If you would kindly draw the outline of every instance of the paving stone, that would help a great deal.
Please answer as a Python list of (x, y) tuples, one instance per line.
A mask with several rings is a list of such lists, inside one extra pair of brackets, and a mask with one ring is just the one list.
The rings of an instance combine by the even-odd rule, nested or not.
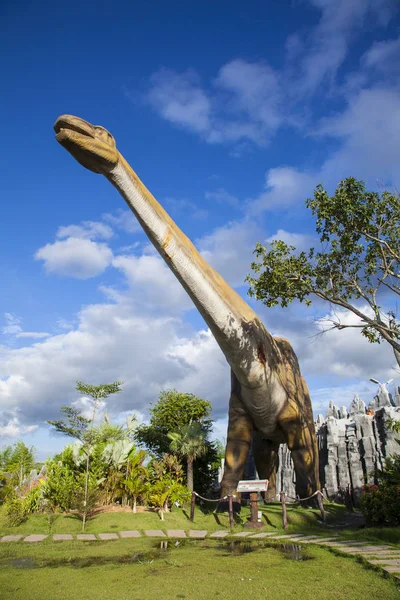
[(367, 559), (372, 558), (382, 559), (386, 558), (395, 559), (399, 559), (400, 561), (400, 551), (387, 552), (381, 551), (383, 552), (369, 553), (364, 553)]
[(343, 544), (335, 539), (329, 540), (330, 539), (327, 539), (316, 542), (318, 541), (317, 540), (313, 540), (317, 543), (321, 545), (325, 545), (329, 547), (341, 547), (346, 549), (350, 551), (355, 549), (352, 549), (347, 546), (343, 546)]
[(96, 536), (93, 534), (77, 534), (77, 540), (86, 541), (90, 541), (97, 540)]
[(271, 539), (288, 539), (292, 538), (297, 537), (296, 535), (286, 534), (284, 535), (275, 535), (271, 536)]
[(132, 531), (121, 531), (119, 532), (119, 536), (122, 538), (137, 538), (141, 537), (141, 535), (139, 531), (135, 530), (130, 530)]
[(377, 564), (396, 565), (400, 565), (400, 560), (398, 559), (368, 559), (368, 562), (371, 564)]
[(379, 551), (380, 550), (384, 550), (393, 548), (390, 546), (383, 545), (381, 546), (362, 546), (355, 548), (347, 547), (343, 547), (343, 552), (350, 553), (350, 554), (367, 553), (374, 553)]
[(382, 568), (389, 573), (399, 573), (400, 571), (400, 566), (383, 566)]
[(213, 533), (208, 537), (213, 538), (223, 538), (229, 535), (230, 532), (228, 531), (217, 531)]
[(189, 537), (192, 538), (203, 539), (205, 538), (207, 534), (207, 530), (190, 530), (189, 533)]
[(167, 530), (167, 533), (168, 537), (179, 538), (186, 538), (186, 534), (184, 530)]
[(250, 533), (252, 532), (238, 532), (240, 533), (233, 534), (232, 537), (242, 537), (240, 538), (246, 537), (252, 534)]
[(165, 533), (161, 530), (145, 530), (144, 532), (146, 536), (151, 537), (165, 537)]
[(344, 546), (350, 546), (354, 547), (359, 546), (364, 546), (366, 542), (359, 542), (345, 541), (341, 541), (341, 544)]
[(15, 542), (20, 540), (23, 536), (21, 535), (6, 535), (1, 538), (1, 542)]
[(53, 540), (56, 541), (62, 541), (71, 540), (73, 539), (73, 535), (69, 534), (54, 534), (53, 536)]
[(332, 544), (330, 543), (335, 544), (336, 542), (336, 538), (320, 538), (311, 536), (307, 539), (305, 539), (305, 538), (301, 540), (301, 543), (308, 544), (308, 543), (312, 544), (313, 543), (318, 544), (323, 546), (325, 545)]
[(24, 538), (24, 542), (38, 542), (42, 541), (48, 537), (48, 535), (34, 534), (30, 535), (28, 535), (28, 536)]
[(117, 534), (115, 533), (99, 533), (98, 536), (100, 540), (106, 540), (119, 539)]
[(252, 534), (251, 539), (261, 539), (269, 537), (273, 535), (273, 533), (259, 533), (257, 534), (253, 535)]

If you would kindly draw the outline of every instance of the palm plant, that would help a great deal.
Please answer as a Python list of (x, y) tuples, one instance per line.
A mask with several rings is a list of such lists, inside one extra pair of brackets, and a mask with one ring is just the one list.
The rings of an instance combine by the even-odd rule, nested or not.
[(142, 449), (137, 452), (132, 453), (127, 464), (127, 473), (126, 478), (122, 480), (122, 482), (128, 490), (133, 499), (133, 512), (136, 513), (137, 499), (138, 497), (146, 495), (148, 490), (148, 484), (146, 480), (147, 473), (147, 469), (143, 466), (143, 462), (146, 456), (146, 452)]
[(171, 440), (170, 445), (170, 450), (185, 458), (187, 463), (187, 486), (190, 491), (193, 491), (193, 464), (196, 459), (206, 453), (207, 449), (207, 441), (201, 424), (197, 422), (192, 422), (187, 425), (181, 426), (178, 430), (168, 433), (168, 438)]

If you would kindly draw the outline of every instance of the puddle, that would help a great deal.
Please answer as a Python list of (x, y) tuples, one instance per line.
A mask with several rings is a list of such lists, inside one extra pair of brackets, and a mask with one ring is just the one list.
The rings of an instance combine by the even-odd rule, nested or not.
[(270, 544), (266, 542), (258, 542), (242, 541), (236, 540), (238, 541), (229, 541), (218, 544), (217, 549), (223, 551), (228, 554), (235, 555), (239, 555), (270, 548), (274, 549), (282, 553), (285, 558), (297, 561), (302, 561), (313, 560), (302, 547), (296, 544)]
[(285, 558), (292, 560), (298, 561), (302, 561), (313, 560), (314, 557), (309, 556), (302, 547), (296, 544), (281, 544), (275, 547), (283, 554)]
[(24, 569), (32, 569), (37, 568), (40, 566), (39, 565), (35, 559), (29, 557), (25, 557), (23, 558), (19, 558), (10, 560), (6, 564), (15, 568)]
[(126, 564), (141, 564), (150, 565), (160, 559), (166, 559), (172, 550), (183, 547), (196, 545), (199, 551), (203, 549), (216, 549), (222, 551), (227, 555), (241, 555), (265, 549), (274, 549), (282, 553), (285, 558), (297, 561), (305, 561), (314, 559), (300, 545), (294, 544), (270, 544), (266, 542), (252, 542), (243, 540), (225, 541), (221, 542), (217, 545), (211, 544), (199, 544), (190, 540), (165, 540), (156, 542), (150, 550), (117, 556), (97, 556), (64, 558), (60, 559), (39, 560), (29, 557), (18, 558), (0, 562), (0, 566), (8, 566), (17, 569), (25, 569), (69, 567), (78, 569), (96, 566)]
[(261, 549), (262, 545), (249, 542), (245, 542), (237, 540), (238, 541), (229, 541), (218, 545), (216, 549), (222, 550), (229, 554), (235, 555), (239, 555), (248, 553)]
[(17, 569), (51, 568), (66, 567), (70, 567), (78, 569), (96, 566), (126, 564), (151, 564), (158, 559), (166, 557), (166, 548), (161, 548), (158, 544), (157, 548), (146, 552), (140, 552), (118, 556), (101, 556), (79, 557), (44, 560), (37, 560), (30, 558), (24, 558), (12, 559), (7, 561), (3, 561), (0, 565), (13, 567)]

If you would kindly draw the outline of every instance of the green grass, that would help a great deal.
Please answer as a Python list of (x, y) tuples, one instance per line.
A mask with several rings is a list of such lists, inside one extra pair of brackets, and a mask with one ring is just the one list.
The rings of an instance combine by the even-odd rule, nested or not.
[[(52, 600), (77, 598), (81, 600), (146, 600), (155, 598), (197, 600), (239, 600), (243, 598), (277, 600), (314, 600), (319, 597), (329, 600), (365, 600), (376, 596), (381, 600), (389, 600), (400, 597), (394, 578), (371, 568), (353, 556), (339, 556), (329, 549), (310, 545), (302, 551), (312, 560), (299, 561), (289, 560), (272, 543), (229, 542), (214, 540), (186, 541), (177, 548), (173, 546), (166, 551), (159, 551), (160, 542), (146, 538), (88, 542), (54, 542), (50, 537), (43, 542), (34, 544), (22, 543), (0, 543), (0, 600)], [(85, 530), (89, 533), (114, 532), (130, 529), (185, 529), (205, 529), (211, 531), (230, 528), (227, 514), (217, 515), (196, 508), (194, 523), (189, 522), (187, 510), (176, 509), (161, 521), (156, 513), (148, 512), (135, 514), (115, 512), (101, 513), (89, 521)], [(288, 505), (289, 526), (285, 533), (297, 532), (330, 535), (348, 517), (342, 505), (326, 504), (327, 524), (321, 525), (319, 511)], [(80, 533), (82, 523), (72, 515), (55, 515), (50, 526), (46, 515), (31, 515), (26, 522), (15, 528), (6, 527), (3, 512), (0, 508), (0, 535), (38, 533)], [(340, 538), (400, 544), (400, 528), (346, 528), (339, 531)], [(262, 507), (264, 530), (283, 533), (281, 506), (277, 503)], [(236, 519), (235, 532), (242, 531), (250, 513), (246, 507)], [(237, 550), (245, 544), (255, 548), (254, 552), (238, 554)], [(226, 551), (231, 546), (234, 552)]]
[(239, 545), (216, 541), (190, 542), (167, 551), (156, 551), (155, 546), (161, 543), (145, 539), (108, 542), (44, 542), (35, 546), (22, 543), (0, 545), (0, 595), (2, 600), (68, 600), (74, 598), (81, 600), (151, 600), (155, 598), (197, 600), (240, 600), (244, 598), (276, 600), (314, 600), (321, 597), (327, 600), (364, 600), (377, 597), (381, 600), (397, 599), (399, 594), (394, 580), (363, 566), (352, 557), (339, 557), (325, 549), (314, 546), (304, 550), (309, 560), (299, 561), (289, 560), (273, 546), (261, 544), (251, 553), (237, 554)]
[[(110, 512), (100, 513), (88, 521), (86, 528), (86, 533), (104, 533), (135, 529), (142, 531), (146, 529), (206, 529), (211, 532), (221, 529), (229, 529), (229, 521), (227, 513), (215, 515), (210, 508), (209, 512), (204, 512), (196, 506), (195, 519), (192, 524), (188, 518), (189, 510), (176, 509), (165, 515), (165, 522), (161, 521), (157, 513), (153, 512), (136, 513)], [(38, 533), (36, 534), (77, 533), (81, 532), (81, 522), (76, 516), (69, 514), (57, 514), (52, 516), (50, 521), (46, 514), (31, 514), (26, 521), (17, 527), (7, 527), (4, 512), (0, 507), (0, 535)], [(289, 525), (287, 532), (292, 533), (296, 531), (324, 533), (329, 529), (321, 524), (318, 510), (288, 506), (287, 512)], [(282, 519), (281, 506), (278, 502), (261, 508), (263, 515), (264, 531), (282, 531)], [(333, 523), (345, 514), (342, 506), (332, 504), (327, 506), (328, 524)], [(244, 523), (249, 519), (249, 508), (242, 508), (241, 514), (235, 517), (235, 531), (242, 531)]]

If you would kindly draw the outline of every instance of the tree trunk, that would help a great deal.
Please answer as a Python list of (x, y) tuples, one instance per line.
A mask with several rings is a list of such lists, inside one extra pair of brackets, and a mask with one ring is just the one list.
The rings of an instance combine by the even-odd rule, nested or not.
[(82, 531), (86, 530), (85, 529), (86, 518), (87, 508), (88, 486), (89, 478), (89, 453), (87, 453), (86, 466), (85, 482), (84, 501), (84, 507), (82, 525)]
[(393, 348), (394, 354), (398, 365), (400, 368), (400, 352), (395, 348)]
[(187, 460), (187, 486), (188, 488), (192, 493), (193, 489), (193, 457), (188, 455)]
[(136, 513), (137, 511), (137, 496), (133, 496), (133, 513)]

